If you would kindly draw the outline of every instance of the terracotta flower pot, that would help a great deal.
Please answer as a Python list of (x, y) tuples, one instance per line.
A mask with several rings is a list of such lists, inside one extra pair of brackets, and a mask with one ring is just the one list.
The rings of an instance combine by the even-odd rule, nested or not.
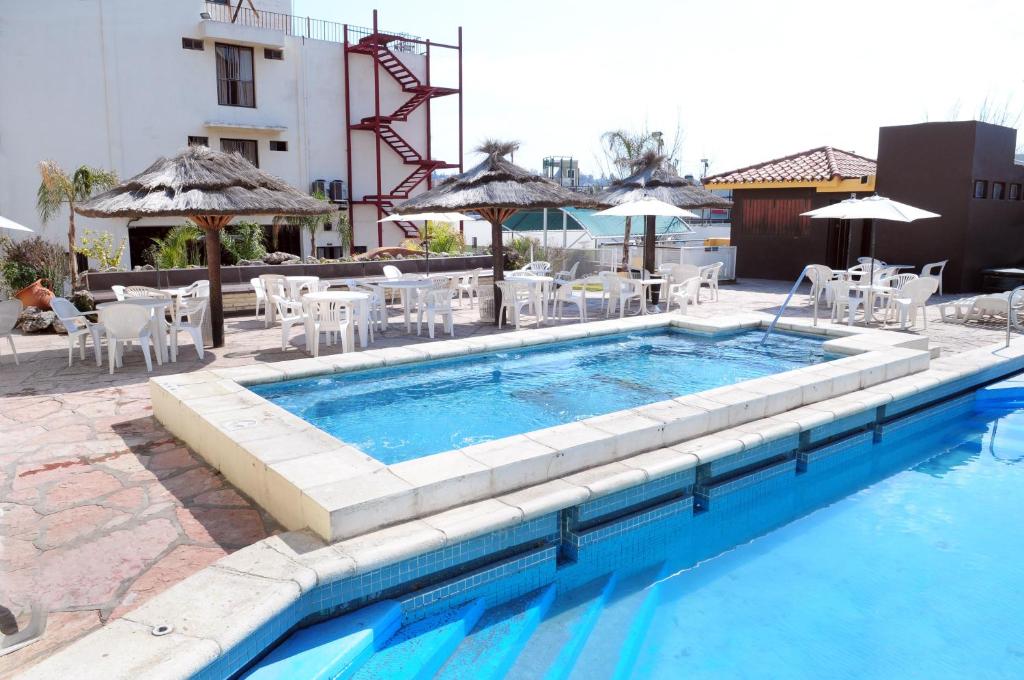
[(45, 311), (51, 309), (51, 301), (55, 296), (53, 292), (42, 284), (45, 279), (39, 279), (18, 291), (15, 296), (26, 307), (34, 307)]

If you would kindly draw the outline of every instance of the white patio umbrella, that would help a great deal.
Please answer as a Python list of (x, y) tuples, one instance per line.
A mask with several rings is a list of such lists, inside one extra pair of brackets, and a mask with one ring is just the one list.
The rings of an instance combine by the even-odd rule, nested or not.
[[(422, 212), (424, 213), (394, 214), (378, 220), (379, 223), (388, 223), (404, 221), (419, 222), (440, 222), (453, 223), (463, 221), (471, 221), (472, 218), (461, 213), (457, 212)], [(424, 231), (425, 259), (426, 270), (429, 274), (429, 245), (427, 242), (427, 235)]]
[[(911, 222), (920, 219), (940, 217), (941, 215), (901, 203), (882, 196), (875, 195), (859, 199), (852, 197), (841, 202), (806, 212), (801, 214), (812, 218), (850, 220), (854, 219), (885, 220), (903, 222)], [(875, 232), (872, 225), (870, 248), (871, 266), (868, 282), (873, 283), (875, 252)]]
[(33, 230), (10, 219), (0, 216), (0, 229), (5, 229), (15, 231), (34, 233)]
[(662, 201), (652, 197), (648, 197), (619, 204), (612, 207), (595, 213), (595, 216), (615, 216), (622, 217), (645, 216), (663, 216), (683, 218), (700, 218), (697, 214)]

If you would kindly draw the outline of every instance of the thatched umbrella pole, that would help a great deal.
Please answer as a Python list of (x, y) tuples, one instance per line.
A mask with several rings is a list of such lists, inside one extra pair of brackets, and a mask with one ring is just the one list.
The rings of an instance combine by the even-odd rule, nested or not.
[(491, 224), (491, 239), (495, 310), (495, 322), (500, 311), (501, 295), (497, 282), (504, 280), (504, 252), (502, 224), (518, 211), (513, 208), (484, 208), (478, 210), (479, 215)]
[(196, 216), (190, 219), (205, 232), (205, 245), (210, 291), (210, 309), (213, 347), (222, 347), (224, 343), (224, 323), (221, 272), (221, 252), (220, 233), (234, 217), (219, 214), (209, 216)]

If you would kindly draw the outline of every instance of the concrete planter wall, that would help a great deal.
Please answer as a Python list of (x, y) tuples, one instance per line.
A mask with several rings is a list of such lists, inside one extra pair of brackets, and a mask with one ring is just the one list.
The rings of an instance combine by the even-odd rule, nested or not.
[[(262, 265), (258, 266), (222, 266), (222, 285), (227, 286), (234, 284), (248, 284), (249, 280), (263, 274), (304, 275), (325, 278), (353, 278), (382, 275), (384, 266), (390, 264), (397, 266), (403, 273), (426, 272), (426, 261), (422, 259), (354, 262), (327, 264)], [(84, 275), (86, 285), (90, 291), (109, 291), (112, 285), (161, 287), (189, 285), (195, 281), (207, 278), (207, 269), (203, 268), (99, 273), (91, 272)], [(439, 272), (491, 267), (492, 259), (490, 255), (474, 255), (451, 257), (430, 257), (430, 272)]]

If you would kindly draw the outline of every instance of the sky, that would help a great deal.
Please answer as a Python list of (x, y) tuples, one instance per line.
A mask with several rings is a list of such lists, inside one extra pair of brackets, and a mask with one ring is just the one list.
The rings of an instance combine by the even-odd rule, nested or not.
[[(826, 145), (874, 157), (879, 126), (976, 118), (985, 105), (1011, 126), (1024, 125), (1024, 3), (1020, 0), (860, 0), (856, 2), (653, 0), (647, 2), (535, 0), (509, 2), (428, 0), (293, 0), (296, 14), (368, 27), (377, 8), (381, 27), (454, 44), (460, 24), (464, 40), (464, 134), (467, 165), (480, 158), (471, 149), (486, 137), (520, 141), (516, 163), (538, 170), (545, 155), (571, 155), (579, 159), (581, 172), (600, 175), (603, 163), (601, 133), (616, 128), (661, 130), (670, 139), (681, 129), (680, 171), (699, 175), (704, 157), (712, 174)], [(455, 158), (457, 133), (454, 103), (437, 100), (433, 110), (436, 157)], [(434, 57), (435, 85), (455, 68)]]

